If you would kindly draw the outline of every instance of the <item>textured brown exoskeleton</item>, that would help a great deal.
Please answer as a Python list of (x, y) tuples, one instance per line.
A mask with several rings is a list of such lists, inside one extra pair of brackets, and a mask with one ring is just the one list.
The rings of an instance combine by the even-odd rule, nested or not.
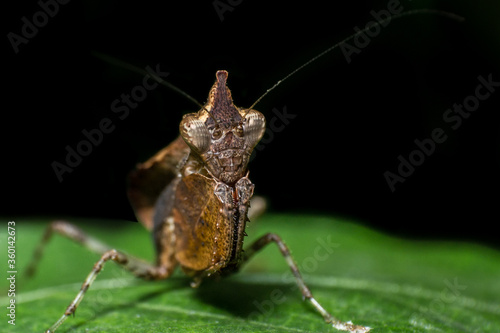
[(62, 221), (53, 222), (47, 230), (37, 250), (29, 271), (33, 272), (46, 243), (54, 232), (69, 238), (100, 254), (101, 258), (95, 265), (83, 284), (80, 291), (61, 317), (45, 332), (54, 332), (76, 309), (106, 261), (113, 260), (139, 278), (156, 280), (169, 278), (178, 264), (186, 274), (193, 278), (192, 286), (197, 288), (203, 279), (215, 274), (222, 275), (234, 272), (260, 249), (272, 242), (276, 243), (295, 277), (302, 294), (326, 320), (338, 329), (354, 332), (368, 332), (369, 328), (342, 322), (330, 315), (314, 298), (303, 280), (287, 246), (277, 234), (267, 234), (260, 238), (243, 251), (243, 242), (250, 203), (255, 188), (248, 176), (247, 165), (253, 149), (265, 132), (265, 117), (256, 110), (237, 107), (233, 104), (230, 91), (226, 85), (227, 71), (217, 71), (215, 83), (210, 91), (207, 103), (198, 112), (185, 115), (180, 124), (180, 137), (132, 172), (129, 178), (128, 196), (139, 221), (153, 233), (157, 255), (155, 264), (151, 264), (113, 249), (88, 235), (72, 224)]
[(46, 244), (54, 231), (75, 241), (102, 256), (84, 282), (80, 291), (61, 317), (45, 332), (53, 332), (74, 312), (106, 261), (112, 260), (138, 277), (157, 280), (168, 278), (179, 264), (186, 274), (193, 278), (192, 286), (197, 288), (203, 279), (213, 275), (224, 275), (234, 272), (258, 251), (271, 242), (276, 243), (296, 279), (301, 293), (323, 317), (327, 323), (340, 330), (361, 333), (368, 332), (371, 328), (340, 321), (329, 314), (314, 298), (302, 278), (289, 250), (277, 234), (267, 234), (260, 238), (243, 251), (243, 240), (254, 186), (248, 177), (247, 165), (253, 149), (264, 134), (266, 118), (259, 112), (252, 109), (265, 95), (279, 84), (312, 62), (336, 48), (343, 43), (368, 30), (375, 25), (385, 24), (392, 19), (422, 13), (442, 15), (457, 20), (463, 19), (453, 14), (434, 10), (423, 9), (405, 12), (375, 23), (327, 49), (290, 73), (265, 93), (249, 109), (239, 108), (233, 104), (230, 91), (226, 86), (227, 71), (218, 71), (207, 102), (198, 112), (185, 115), (180, 124), (180, 137), (137, 168), (129, 177), (128, 196), (139, 221), (153, 233), (157, 253), (156, 263), (151, 264), (118, 251), (88, 235), (72, 224), (62, 221), (53, 222), (47, 230), (28, 269), (28, 273), (33, 273)]
[(287, 75), (264, 94), (248, 109), (236, 107), (232, 101), (231, 94), (226, 85), (227, 71), (218, 71), (207, 102), (198, 112), (185, 115), (180, 124), (180, 137), (137, 168), (129, 177), (128, 196), (138, 219), (153, 234), (156, 250), (156, 262), (152, 264), (120, 252), (88, 235), (72, 224), (62, 221), (52, 222), (35, 252), (34, 258), (27, 271), (32, 275), (46, 245), (54, 232), (76, 241), (101, 256), (85, 280), (79, 292), (63, 314), (46, 332), (54, 332), (70, 315), (74, 314), (83, 297), (107, 261), (113, 261), (140, 278), (157, 280), (169, 278), (177, 266), (193, 279), (192, 286), (197, 288), (203, 279), (215, 275), (225, 275), (236, 271), (258, 251), (271, 242), (276, 243), (296, 279), (302, 295), (323, 317), (327, 323), (340, 330), (361, 333), (369, 332), (370, 328), (339, 321), (328, 313), (314, 298), (302, 278), (297, 266), (284, 242), (275, 234), (265, 234), (243, 251), (243, 242), (254, 186), (248, 177), (247, 165), (253, 149), (265, 132), (265, 117), (253, 108), (265, 95), (279, 84), (312, 62), (376, 25), (384, 25), (393, 19), (420, 13), (442, 15), (459, 21), (463, 19), (453, 14), (439, 11), (422, 9), (400, 13), (375, 22), (324, 51)]

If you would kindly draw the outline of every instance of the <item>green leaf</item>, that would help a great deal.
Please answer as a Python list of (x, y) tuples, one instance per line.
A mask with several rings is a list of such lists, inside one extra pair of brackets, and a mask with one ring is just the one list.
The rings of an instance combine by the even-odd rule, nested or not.
[[(248, 226), (246, 244), (267, 232), (277, 233), (287, 243), (315, 298), (337, 318), (372, 327), (372, 332), (500, 332), (500, 252), (474, 243), (413, 241), (388, 236), (358, 225), (330, 217), (269, 214)], [(74, 318), (69, 318), (56, 332), (339, 332), (326, 324), (310, 304), (303, 301), (285, 261), (275, 245), (271, 244), (258, 254), (237, 274), (217, 281), (205, 280), (198, 289), (189, 288), (189, 280), (178, 271), (169, 280), (150, 282), (136, 279), (113, 263), (108, 263), (89, 290), (79, 307)], [(7, 307), (11, 298), (7, 296), (6, 276), (2, 279), (0, 300), (3, 308), (1, 332), (42, 332), (58, 319), (75, 296), (98, 257), (67, 239), (55, 235), (47, 247), (35, 277), (27, 280), (23, 273), (48, 221), (24, 221), (16, 221), (16, 245), (15, 326), (8, 324)], [(154, 255), (150, 236), (139, 224), (121, 221), (100, 221), (78, 220), (78, 226), (119, 250), (153, 261)], [(1, 243), (5, 245), (7, 226), (0, 231)], [(7, 263), (6, 247), (2, 246), (1, 263)]]

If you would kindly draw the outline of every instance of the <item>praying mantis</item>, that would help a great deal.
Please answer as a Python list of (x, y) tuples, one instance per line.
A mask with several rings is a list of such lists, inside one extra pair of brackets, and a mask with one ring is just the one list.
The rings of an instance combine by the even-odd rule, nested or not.
[[(244, 248), (245, 226), (249, 219), (249, 209), (255, 186), (250, 179), (248, 165), (254, 149), (263, 136), (266, 128), (266, 120), (263, 114), (254, 109), (261, 99), (290, 77), (319, 58), (337, 48), (345, 46), (347, 41), (369, 31), (373, 25), (362, 30), (329, 48), (295, 69), (260, 96), (250, 107), (240, 107), (234, 103), (229, 88), (231, 74), (222, 69), (215, 72), (215, 82), (210, 90), (205, 104), (199, 104), (199, 111), (185, 115), (179, 125), (180, 136), (130, 173), (127, 194), (139, 222), (152, 233), (156, 250), (156, 263), (149, 263), (124, 253), (87, 234), (79, 228), (66, 221), (55, 221), (48, 228), (36, 251), (29, 272), (34, 272), (46, 245), (54, 233), (64, 236), (99, 254), (100, 258), (85, 279), (80, 290), (59, 319), (45, 331), (54, 332), (74, 313), (84, 299), (85, 294), (108, 261), (113, 261), (137, 277), (147, 280), (160, 280), (169, 278), (176, 267), (180, 266), (185, 274), (192, 279), (191, 286), (198, 287), (204, 279), (215, 276), (232, 274), (268, 244), (276, 244), (295, 279), (303, 297), (328, 324), (339, 330), (358, 333), (369, 332), (370, 328), (337, 319), (316, 300), (303, 278), (285, 243), (277, 234), (267, 233), (248, 246)], [(373, 24), (381, 26), (389, 20), (419, 13), (443, 14), (436, 11), (415, 11), (400, 13), (391, 13), (388, 18), (382, 18)], [(156, 80), (163, 80), (149, 73)]]

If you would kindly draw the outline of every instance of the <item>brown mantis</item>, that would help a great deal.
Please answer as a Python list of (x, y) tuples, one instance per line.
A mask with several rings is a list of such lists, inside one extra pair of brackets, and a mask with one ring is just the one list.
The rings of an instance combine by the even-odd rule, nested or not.
[[(121, 252), (88, 235), (72, 224), (62, 221), (53, 222), (47, 230), (30, 266), (29, 271), (33, 272), (46, 244), (54, 232), (58, 233), (101, 255), (82, 285), (81, 289), (62, 315), (46, 332), (54, 332), (70, 316), (74, 313), (106, 262), (113, 261), (136, 276), (148, 280), (160, 280), (169, 278), (176, 267), (180, 266), (186, 275), (192, 278), (191, 286), (198, 287), (203, 280), (215, 275), (226, 275), (235, 272), (257, 252), (270, 243), (276, 244), (295, 278), (301, 294), (324, 319), (328, 323), (337, 329), (352, 332), (368, 332), (370, 328), (339, 320), (330, 314), (314, 297), (302, 277), (289, 249), (278, 235), (271, 233), (264, 235), (244, 250), (243, 243), (254, 185), (249, 178), (248, 163), (253, 150), (265, 132), (265, 117), (253, 108), (258, 102), (279, 84), (315, 60), (358, 35), (357, 33), (331, 47), (293, 71), (277, 83), (248, 108), (237, 107), (233, 103), (230, 90), (227, 86), (228, 72), (221, 70), (217, 71), (215, 82), (209, 93), (207, 101), (198, 112), (185, 115), (179, 126), (180, 136), (170, 144), (138, 167), (129, 177), (128, 196), (138, 219), (153, 235), (157, 254), (155, 263), (149, 263)], [(423, 10), (404, 13), (391, 17), (395, 18), (416, 13), (444, 13)], [(384, 24), (383, 19), (375, 24)]]

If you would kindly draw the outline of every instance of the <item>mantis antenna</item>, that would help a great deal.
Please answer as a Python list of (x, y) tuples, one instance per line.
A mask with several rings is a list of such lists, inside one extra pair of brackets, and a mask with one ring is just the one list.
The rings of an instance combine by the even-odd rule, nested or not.
[(176, 86), (155, 75), (152, 73), (150, 73), (143, 69), (108, 55), (106, 55), (96, 51), (92, 51), (92, 55), (104, 61), (116, 66), (121, 67), (136, 73), (143, 75), (149, 75), (155, 80), (162, 85), (178, 93), (195, 104), (201, 108), (204, 108), (204, 106), (194, 98), (184, 91)]
[[(347, 37), (341, 41), (328, 48), (312, 58), (292, 71), (264, 92), (248, 109), (252, 109), (269, 93), (286, 80), (310, 64), (339, 47), (344, 43), (355, 38), (355, 37), (368, 31), (375, 26), (381, 26), (393, 19), (397, 19), (407, 16), (419, 14), (427, 14), (443, 16), (450, 19), (460, 22), (464, 21), (464, 18), (456, 14), (444, 11), (431, 9), (417, 9), (390, 16), (377, 22), (373, 22), (373, 24)], [(142, 75), (148, 74), (159, 83), (168, 88), (176, 92), (185, 98), (189, 100), (201, 108), (205, 107), (194, 98), (184, 91), (176, 86), (151, 73), (149, 73), (143, 69), (108, 55), (93, 51), (92, 54), (104, 61)]]
[(443, 16), (460, 22), (466, 20), (462, 17), (453, 13), (438, 10), (428, 9), (415, 9), (417, 10), (412, 10), (398, 14), (377, 22), (373, 22), (373, 24), (347, 37), (343, 40), (328, 48), (322, 52), (312, 58), (291, 72), (282, 79), (278, 81), (255, 101), (248, 109), (253, 109), (267, 94), (273, 90), (280, 84), (295, 74), (302, 69), (320, 58), (330, 52), (337, 48), (344, 43), (352, 39), (361, 34), (366, 32), (375, 26), (379, 26), (383, 25), (391, 20), (411, 15), (420, 14), (431, 14)]

